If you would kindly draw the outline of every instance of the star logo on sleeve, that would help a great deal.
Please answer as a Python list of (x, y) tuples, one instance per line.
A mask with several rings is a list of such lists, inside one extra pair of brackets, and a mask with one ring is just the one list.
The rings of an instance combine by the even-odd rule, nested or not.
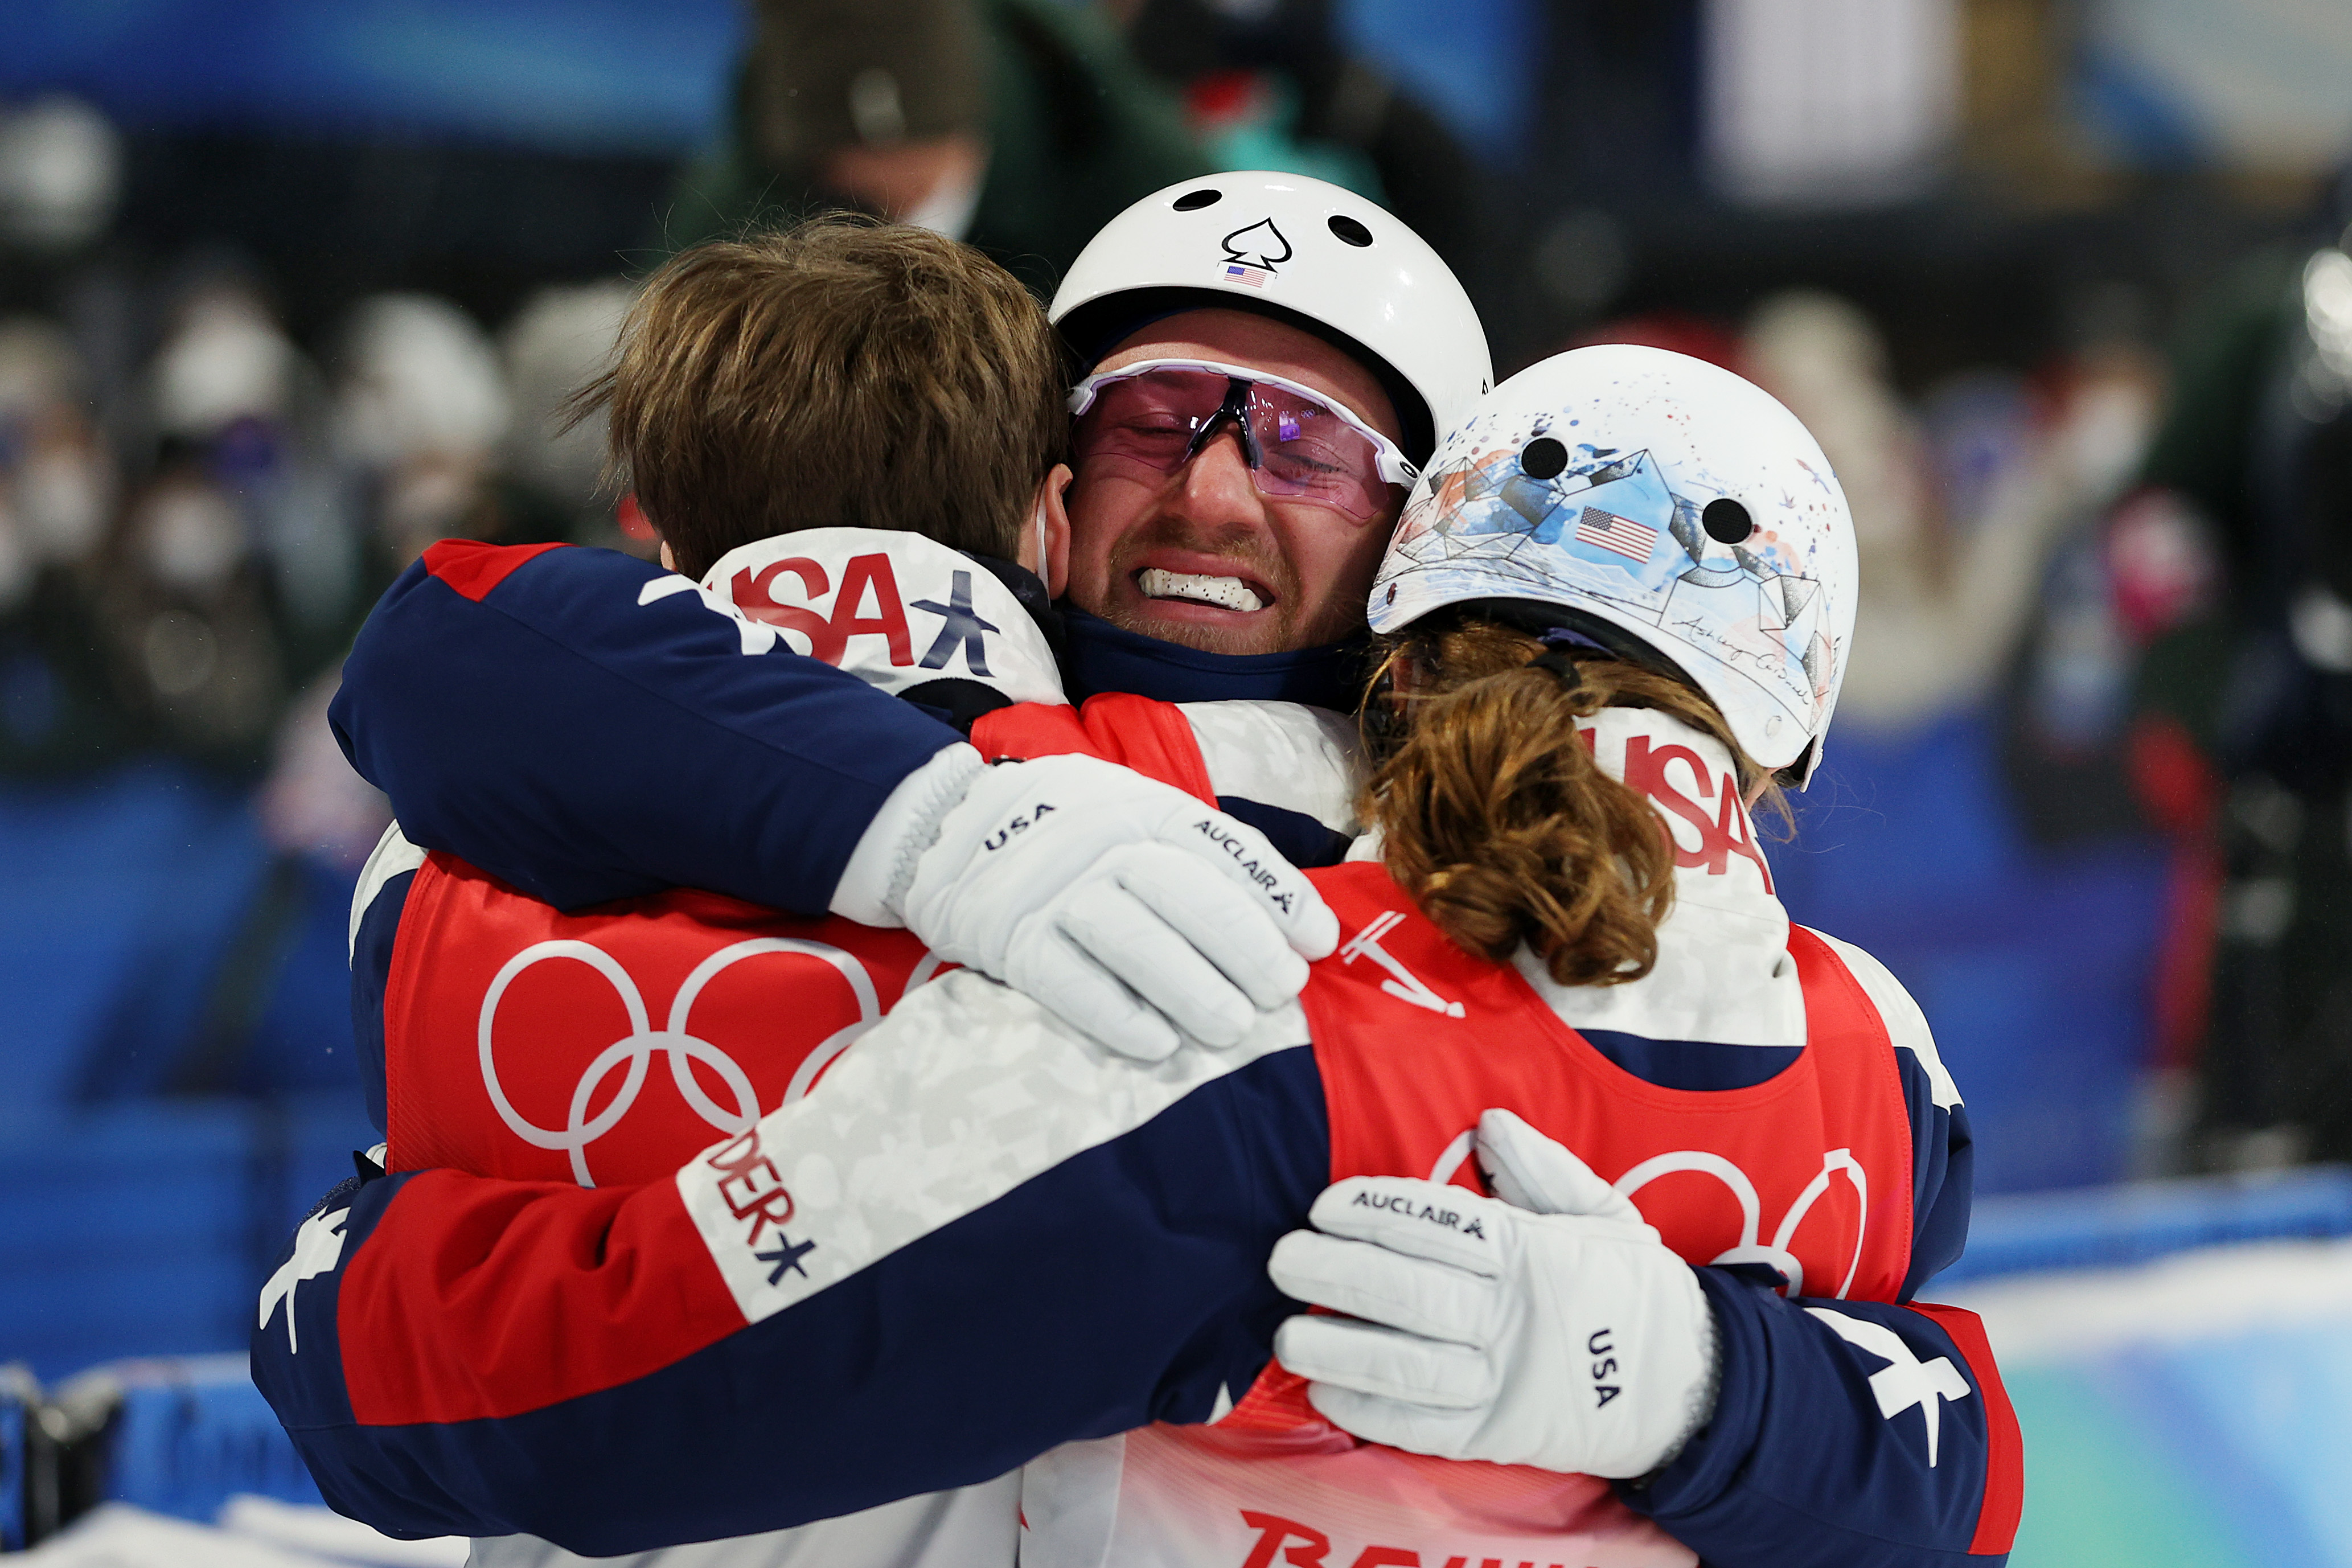
[(942, 616), (944, 622), (934, 641), (919, 664), (921, 668), (945, 669), (960, 647), (973, 676), (989, 679), (984, 634), (1002, 629), (976, 614), (972, 597), (972, 574), (958, 570), (952, 574), (951, 592), (946, 606), (929, 599), (911, 601), (909, 607)]
[(1820, 1308), (1805, 1309), (1845, 1341), (1889, 1363), (1868, 1379), (1884, 1418), (1889, 1419), (1915, 1406), (1921, 1410), (1925, 1423), (1928, 1464), (1934, 1468), (1937, 1461), (1941, 1404), (1968, 1397), (1974, 1392), (1948, 1358), (1938, 1356), (1922, 1363), (1895, 1331), (1879, 1323)]
[(788, 1268), (808, 1279), (807, 1271), (800, 1260), (806, 1254), (814, 1249), (816, 1244), (810, 1242), (793, 1244), (779, 1230), (778, 1235), (779, 1246), (776, 1250), (753, 1253), (758, 1261), (773, 1263), (775, 1267), (767, 1278), (771, 1286), (777, 1285)]
[(345, 1237), (343, 1229), (350, 1212), (347, 1208), (306, 1218), (299, 1228), (291, 1255), (265, 1283), (259, 1298), (257, 1327), (266, 1328), (279, 1301), (285, 1305), (289, 1353), (299, 1353), (295, 1316), (295, 1293), (301, 1281), (332, 1271), (339, 1262)]

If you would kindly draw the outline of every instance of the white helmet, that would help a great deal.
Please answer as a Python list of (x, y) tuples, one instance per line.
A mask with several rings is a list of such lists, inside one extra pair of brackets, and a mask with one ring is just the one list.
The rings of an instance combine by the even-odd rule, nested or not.
[(1417, 463), (1492, 384), (1492, 364), (1483, 328), (1457, 279), (1424, 241), (1377, 204), (1341, 187), (1292, 174), (1234, 171), (1180, 183), (1137, 202), (1103, 228), (1074, 261), (1049, 307), (1049, 317), (1088, 367), (1138, 326), (1177, 310), (1221, 305), (1271, 315), (1332, 341), (1379, 375), (1404, 426), (1403, 450)]
[(1847, 502), (1817, 443), (1789, 410), (1752, 383), (1698, 359), (1647, 347), (1606, 344), (1553, 356), (1505, 381), (1443, 444), (1417, 483), (1372, 589), (1368, 619), (1376, 632), (1392, 632), (1443, 606), (1478, 601), (1511, 602), (1509, 619), (1559, 624), (1633, 661), (1666, 668), (1703, 690), (1757, 763), (1809, 781), (1835, 704), (1855, 614), (1858, 557)]

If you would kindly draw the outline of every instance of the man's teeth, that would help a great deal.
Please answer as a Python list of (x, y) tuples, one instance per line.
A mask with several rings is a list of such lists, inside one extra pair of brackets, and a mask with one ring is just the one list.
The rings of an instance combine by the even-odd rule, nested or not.
[(1263, 601), (1249, 586), (1236, 577), (1177, 573), (1157, 568), (1144, 570), (1139, 576), (1139, 585), (1146, 595), (1154, 598), (1174, 598), (1203, 603), (1240, 612), (1255, 612), (1264, 607)]

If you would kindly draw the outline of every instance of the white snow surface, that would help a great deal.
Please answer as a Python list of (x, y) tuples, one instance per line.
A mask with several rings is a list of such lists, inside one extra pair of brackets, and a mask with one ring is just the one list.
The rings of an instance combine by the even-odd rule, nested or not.
[(1922, 1295), (1976, 1310), (1984, 1320), (1990, 1342), (2004, 1367), (2095, 1354), (2136, 1344), (2174, 1345), (2284, 1327), (2340, 1322), (2352, 1329), (2352, 1237), (2322, 1240), (2275, 1240), (2198, 1249), (2126, 1268), (2000, 1278), (1942, 1289), (1931, 1284)]

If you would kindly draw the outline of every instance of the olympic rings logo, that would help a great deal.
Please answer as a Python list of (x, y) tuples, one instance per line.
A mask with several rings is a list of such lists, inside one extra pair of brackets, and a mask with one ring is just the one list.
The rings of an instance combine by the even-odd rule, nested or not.
[(1804, 1268), (1789, 1247), (1796, 1230), (1829, 1186), (1833, 1173), (1843, 1173), (1853, 1188), (1860, 1205), (1852, 1259), (1833, 1299), (1846, 1299), (1858, 1271), (1869, 1212), (1866, 1174), (1850, 1149), (1843, 1148), (1824, 1152), (1822, 1168), (1786, 1211), (1769, 1245), (1760, 1243), (1760, 1201), (1746, 1173), (1724, 1156), (1699, 1151), (1680, 1151), (1656, 1156), (1637, 1165), (1612, 1184), (1616, 1192), (1630, 1198), (1639, 1188), (1660, 1176), (1683, 1171), (1713, 1174), (1730, 1190), (1740, 1205), (1743, 1217), (1741, 1240), (1708, 1261), (1725, 1266), (1759, 1261), (1778, 1270), (1787, 1281), (1786, 1294), (1794, 1297), (1804, 1295)]
[[(780, 1104), (801, 1099), (829, 1063), (882, 1018), (883, 1009), (872, 977), (857, 957), (831, 944), (796, 939), (761, 938), (737, 942), (711, 954), (692, 971), (675, 995), (665, 1029), (654, 1031), (643, 996), (626, 969), (602, 949), (579, 940), (544, 940), (520, 951), (502, 967), (486, 992), (478, 1020), (478, 1047), (483, 1083), (500, 1119), (519, 1137), (536, 1147), (567, 1152), (574, 1178), (583, 1188), (595, 1186), (587, 1161), (587, 1148), (618, 1124), (635, 1103), (656, 1054), (667, 1054), (672, 1079), (686, 1102), (709, 1125), (730, 1137), (749, 1131), (761, 1113), (750, 1075), (724, 1050), (689, 1032), (691, 1007), (708, 984), (734, 963), (764, 953), (799, 953), (832, 963), (848, 984), (858, 1006), (858, 1019), (819, 1042), (796, 1068)], [(499, 1078), (494, 1051), (494, 1024), (499, 1002), (510, 984), (536, 963), (566, 958), (590, 966), (608, 981), (626, 1009), (631, 1033), (603, 1049), (574, 1085), (565, 1126), (558, 1131), (535, 1124), (513, 1107)], [(717, 1073), (734, 1106), (726, 1108), (706, 1092), (692, 1068), (698, 1061)], [(587, 1110), (606, 1078), (625, 1068), (626, 1076), (610, 1102), (591, 1118)], [(936, 956), (926, 954), (908, 978), (901, 998), (927, 982), (941, 966)]]
[[(1866, 1175), (1849, 1148), (1825, 1152), (1822, 1169), (1802, 1190), (1781, 1219), (1769, 1244), (1760, 1242), (1761, 1204), (1752, 1182), (1739, 1166), (1717, 1153), (1687, 1150), (1663, 1153), (1637, 1164), (1612, 1184), (1613, 1190), (1627, 1198), (1658, 1177), (1685, 1171), (1713, 1175), (1731, 1192), (1742, 1209), (1741, 1240), (1707, 1261), (1717, 1266), (1761, 1262), (1778, 1270), (1787, 1281), (1786, 1295), (1803, 1295), (1804, 1268), (1789, 1247), (1796, 1231), (1828, 1188), (1833, 1173), (1842, 1173), (1853, 1186), (1860, 1205), (1851, 1263), (1833, 1299), (1845, 1299), (1851, 1289), (1862, 1258), (1869, 1210)], [(1460, 1133), (1439, 1156), (1427, 1179), (1439, 1184), (1449, 1182), (1473, 1152), (1475, 1129)]]

